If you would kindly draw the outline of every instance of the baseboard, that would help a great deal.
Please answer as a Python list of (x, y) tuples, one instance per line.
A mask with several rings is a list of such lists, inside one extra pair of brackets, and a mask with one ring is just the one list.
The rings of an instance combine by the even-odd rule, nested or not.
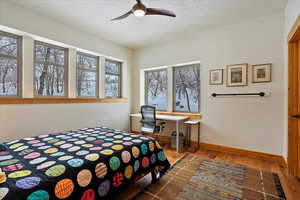
[[(276, 162), (281, 165), (281, 166), (286, 167), (287, 165), (283, 156), (271, 154), (260, 152), (253, 151), (247, 150), (231, 147), (219, 145), (204, 143), (201, 142), (200, 144), (200, 148), (202, 148), (210, 150), (223, 152), (252, 158), (259, 158), (268, 161)], [(197, 143), (193, 141), (192, 144), (193, 146), (198, 144)]]
[[(259, 158), (268, 161), (276, 162), (282, 166), (286, 168), (287, 168), (287, 164), (283, 156), (253, 151), (247, 150), (231, 147), (219, 145), (211, 144), (200, 142), (200, 148), (210, 150), (228, 153), (253, 158)], [(165, 142), (170, 142), (170, 138), (169, 136), (165, 136), (149, 134), (145, 133), (144, 135), (152, 137)], [(195, 141), (191, 141), (191, 146), (195, 147), (198, 143)], [(134, 133), (139, 134), (142, 132), (136, 131), (131, 131)]]

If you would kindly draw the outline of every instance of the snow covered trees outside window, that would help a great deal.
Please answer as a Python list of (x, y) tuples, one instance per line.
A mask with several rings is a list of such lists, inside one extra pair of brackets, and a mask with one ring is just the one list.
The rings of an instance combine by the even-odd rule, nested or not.
[(98, 75), (98, 57), (80, 53), (77, 53), (77, 95), (80, 97), (97, 97), (98, 95), (97, 89)]
[(157, 110), (167, 110), (167, 104), (168, 100), (167, 93), (167, 70), (165, 69), (161, 69), (163, 70), (147, 71), (145, 73), (146, 87), (145, 94), (146, 104), (148, 105), (155, 106)]
[(105, 97), (110, 98), (120, 98), (121, 96), (121, 69), (122, 63), (120, 62), (107, 59), (106, 58), (105, 65), (105, 90), (104, 88)]
[(67, 56), (67, 50), (63, 48), (54, 46), (39, 42), (35, 42), (35, 96), (66, 96), (66, 90), (65, 92), (66, 82), (65, 84), (67, 73), (66, 71), (67, 67), (67, 61), (66, 63)]
[(21, 45), (21, 37), (15, 35), (2, 32), (0, 32), (0, 96), (18, 96), (20, 91), (20, 86), (19, 88), (20, 81), (19, 77), (20, 69), (21, 55), (20, 51)]
[(200, 66), (198, 65), (190, 65), (192, 66), (175, 67), (174, 70), (174, 78), (173, 76), (174, 82), (174, 92), (173, 96), (174, 100), (174, 111), (187, 112), (200, 112), (200, 101), (199, 103), (200, 97)]

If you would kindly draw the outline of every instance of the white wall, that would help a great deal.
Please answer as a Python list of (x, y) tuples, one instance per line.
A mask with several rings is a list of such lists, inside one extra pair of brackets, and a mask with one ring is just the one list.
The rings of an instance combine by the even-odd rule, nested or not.
[[(105, 103), (83, 104), (33, 105), (0, 105), (0, 141), (41, 134), (56, 131), (62, 131), (90, 126), (103, 125), (120, 129), (127, 129), (129, 121), (128, 116), (130, 109), (130, 92), (129, 82), (131, 73), (132, 57), (132, 51), (109, 41), (103, 40), (95, 36), (74, 29), (42, 15), (8, 2), (0, 0), (0, 25), (8, 27), (55, 41), (90, 51), (99, 54), (120, 59), (126, 63), (123, 80), (123, 97), (129, 98), (129, 103)], [(28, 84), (31, 79), (33, 66), (31, 59), (27, 59), (33, 55), (30, 55), (32, 51), (30, 38), (26, 37), (24, 41), (25, 45), (24, 53), (24, 71), (23, 75)], [(24, 97), (31, 97), (30, 92), (32, 92), (32, 83), (25, 85), (24, 92)], [(73, 95), (75, 91), (69, 91), (69, 96)]]
[[(187, 34), (185, 38), (179, 38), (171, 42), (159, 44), (135, 51), (134, 70), (131, 69), (133, 52), (128, 49), (90, 34), (82, 32), (39, 14), (23, 8), (7, 1), (0, 0), (0, 24), (9, 27), (94, 52), (127, 61), (128, 67), (128, 75), (123, 82), (130, 83), (132, 87), (125, 86), (125, 97), (130, 99), (129, 103), (68, 104), (48, 105), (0, 105), (0, 141), (4, 140), (30, 136), (56, 131), (60, 131), (89, 126), (94, 126), (100, 124), (125, 130), (128, 126), (128, 113), (137, 111), (139, 107), (139, 78), (140, 68), (144, 68), (181, 63), (201, 60), (201, 66), (202, 80), (201, 84), (202, 90), (201, 108), (203, 116), (201, 132), (201, 138), (202, 142), (217, 144), (282, 155), (286, 156), (287, 126), (287, 120), (283, 118), (287, 111), (286, 91), (287, 85), (287, 61), (284, 68), (283, 55), (287, 54), (287, 50), (283, 51), (286, 43), (285, 39), (299, 12), (300, 4), (299, 0), (289, 0), (285, 16), (285, 29), (283, 23), (283, 13), (251, 20), (241, 23), (209, 30), (197, 33)], [(266, 84), (251, 85), (243, 88), (227, 88), (223, 86), (208, 86), (208, 70), (215, 68), (224, 68), (228, 64), (244, 63), (255, 64), (273, 62), (273, 82)], [(271, 96), (262, 99), (258, 98), (229, 98), (213, 99), (208, 96), (213, 92), (252, 92), (260, 91), (271, 92)], [(32, 62), (26, 62), (24, 68), (32, 68)], [(31, 90), (30, 86), (24, 90)], [(29, 76), (30, 72), (26, 71)]]
[[(139, 72), (141, 68), (148, 68), (158, 66), (166, 66), (179, 63), (183, 63), (201, 60), (201, 110), (203, 115), (201, 131), (201, 138), (202, 142), (211, 143), (256, 151), (282, 155), (282, 141), (284, 129), (284, 78), (283, 37), (284, 18), (283, 13), (277, 13), (272, 15), (247, 21), (241, 23), (200, 32), (196, 33), (186, 34), (185, 38), (179, 38), (170, 42), (157, 44), (143, 49), (139, 49), (135, 52), (134, 63), (135, 69), (132, 74), (133, 79), (133, 83), (139, 83)], [(273, 65), (273, 79), (272, 83), (256, 84), (249, 83), (249, 87), (242, 87), (230, 88), (223, 86), (208, 86), (209, 69), (218, 68), (225, 68), (225, 65), (243, 63), (256, 64), (269, 63), (270, 61)], [(271, 96), (263, 98), (255, 97), (250, 97), (218, 98), (214, 99), (210, 97), (212, 92), (222, 93), (241, 92), (261, 92), (270, 92)], [(134, 106), (132, 111), (137, 111), (139, 106), (139, 84), (132, 84), (134, 93), (132, 102)], [(251, 80), (251, 73), (248, 79)]]
[(298, 0), (288, 0), (288, 2), (285, 11), (285, 16), (284, 37), (284, 48), (285, 68), (285, 106), (284, 104), (285, 112), (285, 129), (283, 139), (283, 155), (287, 161), (288, 149), (288, 43), (287, 39), (290, 32), (297, 18), (300, 13), (300, 1)]
[(44, 134), (71, 130), (79, 128), (92, 127), (99, 125), (121, 129), (127, 129), (128, 125), (128, 118), (129, 108), (128, 103), (89, 103), (85, 104), (53, 104), (45, 105), (41, 104), (35, 105), (16, 105), (12, 106), (8, 105), (0, 105), (0, 140), (4, 141), (18, 138), (34, 136)]
[(285, 34), (289, 34), (289, 33), (297, 18), (300, 13), (300, 1), (298, 0), (288, 0), (288, 2), (285, 11)]

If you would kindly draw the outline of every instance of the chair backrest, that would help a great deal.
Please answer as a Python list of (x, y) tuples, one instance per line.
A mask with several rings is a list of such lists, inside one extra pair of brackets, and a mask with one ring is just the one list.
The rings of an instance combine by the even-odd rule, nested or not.
[(155, 107), (147, 105), (143, 105), (142, 107), (141, 105), (141, 109), (142, 121), (141, 122), (143, 127), (151, 128), (155, 128), (156, 124), (156, 111)]

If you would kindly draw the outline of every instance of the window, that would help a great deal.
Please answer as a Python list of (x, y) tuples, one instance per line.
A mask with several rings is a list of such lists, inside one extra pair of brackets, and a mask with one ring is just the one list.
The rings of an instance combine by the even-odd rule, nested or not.
[(77, 95), (80, 97), (97, 97), (98, 95), (98, 89), (97, 85), (98, 79), (98, 57), (93, 56), (81, 53), (77, 53)]
[(59, 97), (63, 97), (67, 94), (66, 90), (67, 86), (67, 63), (68, 53), (67, 49), (44, 43), (39, 42), (35, 42), (35, 59), (34, 63), (35, 67), (35, 96)]
[(105, 65), (105, 97), (110, 98), (120, 98), (121, 96), (121, 67), (122, 63), (120, 62), (115, 61), (107, 59), (106, 58)]
[(145, 103), (148, 105), (154, 106), (158, 110), (167, 110), (167, 104), (168, 100), (167, 93), (167, 71), (168, 70), (164, 69), (163, 70), (147, 71), (145, 73), (145, 81), (146, 85), (145, 90)]
[(200, 66), (198, 65), (188, 65), (190, 66), (174, 67), (173, 76), (174, 83), (173, 90), (174, 88), (173, 100), (174, 98), (173, 107), (174, 111), (185, 112), (200, 112)]
[(0, 96), (20, 96), (21, 84), (20, 76), (21, 72), (21, 38), (22, 37), (11, 34), (2, 32), (0, 32)]

